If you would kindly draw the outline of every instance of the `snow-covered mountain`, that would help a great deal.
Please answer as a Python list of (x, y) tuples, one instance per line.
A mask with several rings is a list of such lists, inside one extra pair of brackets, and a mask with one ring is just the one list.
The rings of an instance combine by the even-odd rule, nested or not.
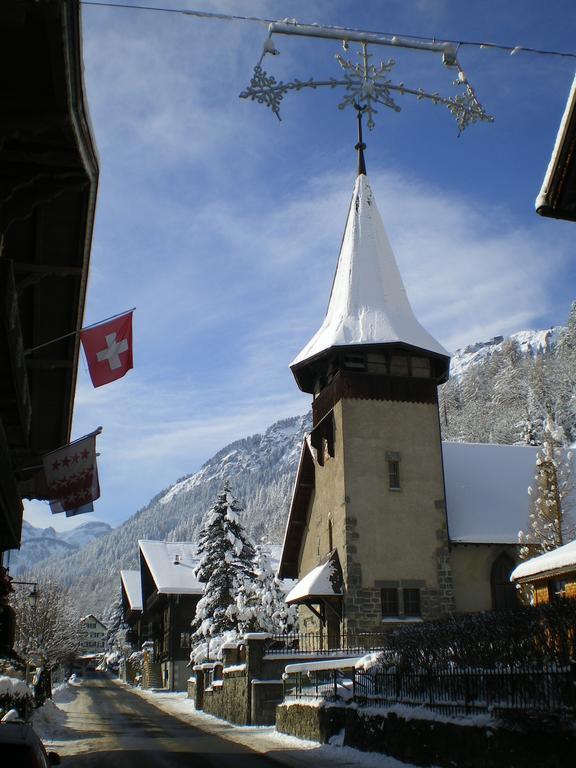
[(89, 521), (82, 524), (72, 530), (64, 532), (58, 532), (53, 527), (39, 528), (24, 520), (22, 526), (21, 549), (10, 552), (10, 571), (13, 576), (36, 565), (46, 559), (56, 557), (60, 558), (73, 554), (94, 540), (108, 534), (113, 530), (111, 526), (105, 522)]
[(550, 351), (557, 340), (562, 328), (554, 327), (539, 331), (522, 331), (512, 334), (508, 337), (497, 336), (485, 342), (478, 342), (455, 351), (451, 358), (450, 375), (456, 377), (461, 377), (469, 368), (485, 362), (495, 354), (501, 351), (504, 344), (509, 341), (516, 341), (523, 354), (533, 356), (538, 353)]

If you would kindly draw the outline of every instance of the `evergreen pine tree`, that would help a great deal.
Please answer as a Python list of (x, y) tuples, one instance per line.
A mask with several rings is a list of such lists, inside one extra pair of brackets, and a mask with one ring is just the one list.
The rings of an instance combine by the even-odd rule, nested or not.
[(298, 612), (297, 607), (288, 605), (285, 601), (285, 595), (280, 582), (271, 566), (266, 548), (260, 545), (256, 547), (253, 577), (244, 578), (237, 591), (235, 602), (228, 610), (229, 614), (235, 617), (240, 632), (254, 632), (287, 633), (296, 631), (298, 618)]
[(196, 640), (213, 637), (227, 631), (237, 629), (237, 620), (227, 609), (233, 604), (238, 584), (243, 582), (244, 578), (253, 577), (254, 548), (240, 522), (241, 507), (232, 494), (228, 483), (226, 482), (214, 505), (207, 515), (199, 539), (198, 553), (201, 559), (195, 573), (198, 580), (204, 584), (204, 591), (196, 609), (196, 617), (192, 625)]
[(550, 416), (546, 422), (543, 443), (537, 457), (536, 466), (535, 483), (528, 491), (531, 497), (531, 507), (528, 530), (519, 534), (519, 542), (524, 545), (521, 549), (521, 557), (525, 559), (538, 551), (545, 552), (553, 550), (575, 538), (576, 530), (572, 514), (574, 504), (572, 500), (574, 489), (574, 480), (572, 470), (572, 455), (565, 445), (564, 431), (554, 423)]

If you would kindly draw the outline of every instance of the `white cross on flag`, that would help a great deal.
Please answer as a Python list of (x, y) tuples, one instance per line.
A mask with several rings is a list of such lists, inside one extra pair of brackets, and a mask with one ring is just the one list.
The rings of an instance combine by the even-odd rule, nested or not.
[(87, 362), (91, 379), (95, 388), (116, 380), (124, 376), (133, 366), (132, 343), (132, 311), (118, 317), (89, 328), (82, 330), (80, 336)]
[(44, 455), (43, 462), (52, 511), (57, 512), (63, 511), (68, 512), (79, 509), (100, 497), (100, 492), (96, 460), (96, 436), (101, 430), (97, 431), (77, 440), (70, 444)]

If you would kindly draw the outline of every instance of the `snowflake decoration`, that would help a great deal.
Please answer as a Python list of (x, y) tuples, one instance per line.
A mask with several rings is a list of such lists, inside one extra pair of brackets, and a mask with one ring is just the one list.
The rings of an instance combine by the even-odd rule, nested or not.
[(479, 121), (492, 122), (494, 118), (487, 114), (456, 60), (454, 64), (459, 70), (459, 77), (452, 83), (457, 87), (464, 87), (464, 92), (451, 97), (407, 87), (402, 83), (394, 84), (389, 76), (396, 62), (391, 59), (376, 66), (370, 62), (372, 55), (367, 52), (367, 43), (361, 43), (362, 49), (359, 53), (360, 61), (355, 63), (337, 54), (336, 58), (345, 74), (341, 79), (331, 78), (327, 80), (318, 81), (311, 78), (305, 81), (296, 79), (285, 83), (266, 73), (262, 67), (265, 52), (256, 66), (249, 86), (240, 94), (240, 98), (246, 98), (268, 106), (280, 121), (280, 105), (287, 92), (324, 87), (345, 89), (345, 95), (337, 107), (342, 110), (347, 107), (362, 104), (367, 115), (367, 126), (371, 131), (375, 126), (375, 115), (379, 114), (375, 105), (382, 105), (397, 112), (402, 111), (391, 94), (412, 95), (419, 100), (428, 100), (445, 106), (455, 118), (459, 129), (459, 135), (469, 126)]

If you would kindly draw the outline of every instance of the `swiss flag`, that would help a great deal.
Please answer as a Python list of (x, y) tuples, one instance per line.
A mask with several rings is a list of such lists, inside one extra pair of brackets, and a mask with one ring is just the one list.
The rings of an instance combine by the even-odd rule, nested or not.
[(80, 336), (87, 362), (91, 379), (94, 387), (99, 387), (123, 377), (133, 366), (132, 337), (132, 311), (119, 317), (81, 331)]

